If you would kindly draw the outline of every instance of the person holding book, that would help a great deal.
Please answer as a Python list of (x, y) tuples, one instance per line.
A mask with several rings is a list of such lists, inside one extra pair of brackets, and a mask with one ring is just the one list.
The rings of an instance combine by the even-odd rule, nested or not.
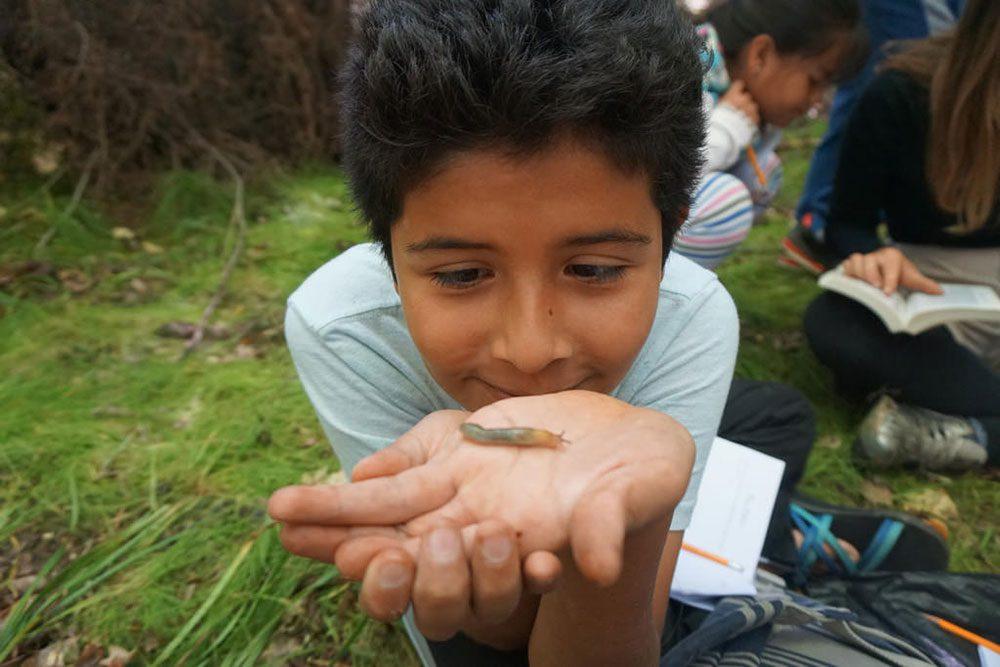
[[(891, 294), (899, 290), (936, 294), (942, 283), (964, 283), (1000, 289), (1000, 2), (969, 0), (955, 31), (912, 44), (893, 55), (859, 101), (845, 133), (826, 232), (827, 243), (844, 259), (841, 271)], [(885, 392), (862, 423), (857, 450), (862, 457), (880, 465), (914, 464), (940, 470), (962, 470), (1000, 463), (1000, 325), (995, 321), (957, 321), (916, 335), (891, 333), (869, 308), (841, 295), (825, 291), (808, 307), (805, 318), (806, 336), (819, 359), (833, 370), (839, 388), (852, 395), (864, 396), (876, 391)], [(884, 220), (893, 243), (885, 246), (877, 229)]]
[(829, 86), (852, 75), (859, 69), (868, 45), (858, 0), (724, 0), (714, 2), (707, 11), (697, 16), (698, 31), (705, 43), (704, 101), (708, 119), (704, 169), (687, 222), (675, 240), (675, 250), (711, 270), (733, 253), (747, 236), (755, 218), (761, 216), (781, 186), (782, 166), (775, 149), (781, 137), (781, 129), (819, 103)]
[(782, 248), (788, 260), (813, 273), (821, 273), (836, 266), (837, 258), (828, 251), (824, 242), (825, 228), (839, 155), (846, 124), (858, 99), (874, 76), (876, 67), (886, 56), (886, 45), (902, 40), (922, 39), (953, 28), (966, 0), (862, 0), (863, 17), (871, 42), (870, 55), (861, 72), (838, 86), (829, 114), (826, 130), (811, 159), (805, 185), (795, 212), (796, 224), (782, 242)]

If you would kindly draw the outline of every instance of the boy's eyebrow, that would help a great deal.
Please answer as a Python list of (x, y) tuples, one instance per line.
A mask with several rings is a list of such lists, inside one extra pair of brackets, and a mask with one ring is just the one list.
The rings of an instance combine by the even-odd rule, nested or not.
[[(637, 245), (646, 245), (651, 243), (651, 238), (645, 235), (628, 230), (620, 229), (612, 229), (606, 231), (570, 237), (564, 241), (562, 245), (569, 247), (593, 245), (605, 243), (617, 243)], [(405, 250), (410, 253), (414, 253), (435, 250), (491, 250), (495, 247), (488, 243), (470, 241), (455, 237), (435, 236), (421, 241), (407, 244)]]
[(469, 241), (454, 237), (434, 236), (419, 242), (407, 244), (406, 249), (407, 252), (421, 252), (431, 250), (477, 249), (493, 249), (492, 245), (485, 243)]
[(568, 246), (580, 246), (593, 245), (605, 243), (617, 243), (639, 245), (649, 245), (652, 241), (649, 236), (628, 230), (622, 229), (613, 229), (593, 234), (589, 234), (571, 237), (564, 241), (563, 245)]

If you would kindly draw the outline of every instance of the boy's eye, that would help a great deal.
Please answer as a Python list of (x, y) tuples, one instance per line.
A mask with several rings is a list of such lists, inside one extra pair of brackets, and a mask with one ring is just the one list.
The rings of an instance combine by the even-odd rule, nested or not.
[(567, 266), (566, 271), (569, 275), (587, 282), (594, 283), (609, 283), (619, 279), (623, 276), (626, 270), (627, 266), (590, 265), (592, 264), (574, 264)]
[(462, 289), (469, 288), (474, 286), (489, 276), (489, 272), (485, 269), (479, 268), (469, 268), (450, 271), (433, 272), (432, 276), (432, 280), (439, 285), (445, 287), (455, 289)]

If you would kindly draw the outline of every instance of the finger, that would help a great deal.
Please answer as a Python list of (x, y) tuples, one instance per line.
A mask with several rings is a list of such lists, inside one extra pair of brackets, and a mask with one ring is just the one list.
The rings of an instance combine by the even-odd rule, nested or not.
[(616, 582), (621, 572), (626, 520), (622, 489), (608, 486), (603, 489), (589, 494), (580, 500), (571, 517), (570, 542), (573, 556), (579, 570), (587, 578), (602, 586), (609, 586)]
[(403, 550), (416, 562), (419, 546), (419, 540), (413, 539), (407, 540), (401, 536), (371, 535), (345, 540), (336, 550), (334, 556), (334, 562), (344, 577), (351, 580), (361, 580), (374, 557), (385, 550)]
[(279, 536), (284, 548), (295, 555), (323, 562), (334, 563), (336, 552), (344, 542), (356, 538), (377, 535), (388, 536), (396, 533), (394, 529), (372, 527), (352, 528), (290, 524), (283, 524)]
[(461, 536), (454, 526), (441, 526), (421, 539), (419, 558), (412, 598), (416, 623), (421, 632), (430, 639), (440, 641), (450, 638), (461, 628), (464, 621), (470, 617), (470, 581), (469, 562), (465, 556)]
[(850, 255), (842, 262), (841, 267), (844, 274), (849, 277), (862, 278), (861, 270), (861, 261), (862, 255), (859, 253), (854, 253)]
[(388, 550), (377, 555), (365, 573), (359, 600), (361, 608), (370, 616), (384, 622), (391, 622), (402, 616), (409, 604), (414, 574), (414, 566), (412, 558), (405, 552), (398, 550)]
[(885, 294), (890, 295), (894, 293), (899, 285), (903, 267), (903, 263), (895, 258), (882, 263), (883, 285), (882, 287)]
[(562, 563), (554, 553), (546, 551), (535, 551), (525, 557), (522, 568), (525, 589), (531, 593), (540, 595), (548, 593), (555, 589), (562, 574)]
[(903, 272), (901, 283), (904, 287), (914, 290), (936, 295), (943, 294), (943, 289), (939, 283), (921, 273), (917, 268), (911, 265)]
[(864, 255), (862, 259), (863, 266), (862, 273), (864, 280), (875, 287), (882, 287), (882, 278), (879, 261), (875, 254)]
[(517, 551), (514, 530), (501, 521), (489, 520), (479, 525), (471, 557), (472, 583), (472, 608), (476, 619), (487, 624), (498, 624), (508, 619), (517, 607), (522, 594), (521, 562)]
[(381, 477), (343, 485), (292, 486), (279, 489), (269, 499), (268, 512), (277, 522), (322, 525), (390, 525), (401, 523), (444, 505), (456, 492), (444, 467), (419, 466), (390, 477)]
[(394, 475), (427, 461), (427, 454), (420, 438), (413, 431), (409, 431), (389, 446), (370, 455), (358, 462), (352, 472), (351, 481), (356, 482), (377, 477)]
[[(680, 500), (685, 490), (693, 459), (687, 467), (678, 466), (675, 457), (662, 457), (623, 467), (597, 482), (586, 491), (574, 510), (570, 522), (570, 542), (574, 559), (583, 575), (600, 585), (609, 585), (617, 581), (621, 571), (625, 536), (627, 532), (668, 516)], [(693, 454), (694, 448), (689, 435), (684, 434), (689, 441), (687, 449)]]

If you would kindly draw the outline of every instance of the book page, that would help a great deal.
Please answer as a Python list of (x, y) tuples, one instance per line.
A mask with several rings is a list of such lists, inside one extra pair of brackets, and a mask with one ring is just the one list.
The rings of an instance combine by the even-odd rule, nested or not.
[(784, 467), (784, 462), (721, 438), (716, 438), (707, 461), (691, 523), (684, 535), (684, 542), (743, 566), (742, 572), (683, 550), (680, 553), (671, 588), (671, 596), (715, 596), (755, 594), (754, 578)]
[(945, 283), (941, 285), (944, 293), (940, 295), (931, 295), (920, 292), (912, 292), (908, 299), (908, 310), (911, 316), (924, 312), (935, 310), (1000, 310), (1000, 300), (995, 291), (987, 286)]

